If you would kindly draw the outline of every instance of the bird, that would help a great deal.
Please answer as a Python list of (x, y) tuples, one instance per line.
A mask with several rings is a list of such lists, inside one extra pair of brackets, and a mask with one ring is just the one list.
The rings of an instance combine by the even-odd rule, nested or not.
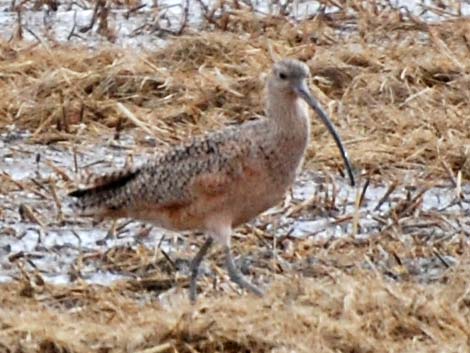
[(253, 219), (261, 213), (281, 202), (294, 181), (303, 162), (306, 149), (310, 142), (310, 113), (308, 107), (312, 108), (334, 138), (345, 164), (351, 185), (355, 183), (353, 169), (347, 152), (330, 118), (309, 90), (307, 83), (310, 73), (307, 64), (294, 59), (283, 59), (274, 63), (266, 81), (267, 88), (265, 117), (194, 137), (186, 142), (176, 146), (138, 167), (120, 170), (97, 178), (94, 184), (87, 188), (73, 190), (68, 196), (74, 198), (72, 206), (83, 215), (98, 215), (102, 218), (130, 218), (149, 222), (160, 228), (176, 231), (197, 231), (208, 236), (190, 263), (189, 299), (195, 303), (197, 295), (197, 280), (200, 264), (215, 241), (223, 249), (225, 265), (230, 279), (241, 288), (261, 297), (265, 292), (247, 280), (236, 267), (231, 250), (231, 236), (235, 228)]

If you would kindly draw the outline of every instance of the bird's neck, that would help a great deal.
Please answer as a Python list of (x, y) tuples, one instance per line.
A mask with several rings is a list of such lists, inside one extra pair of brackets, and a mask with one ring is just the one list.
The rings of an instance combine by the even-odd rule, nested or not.
[(272, 171), (273, 182), (283, 191), (292, 183), (299, 168), (302, 165), (306, 149), (309, 143), (310, 131), (310, 123), (309, 112), (304, 102), (295, 97), (289, 97), (284, 95), (268, 94), (266, 127), (271, 131), (272, 137), (269, 142), (263, 141), (265, 149), (270, 155), (275, 156), (269, 166)]
[(310, 118), (308, 108), (305, 102), (297, 97), (283, 94), (276, 94), (269, 91), (267, 105), (267, 112), (268, 118), (273, 124), (277, 134), (281, 137), (287, 138), (305, 146), (303, 148), (307, 146), (310, 134)]

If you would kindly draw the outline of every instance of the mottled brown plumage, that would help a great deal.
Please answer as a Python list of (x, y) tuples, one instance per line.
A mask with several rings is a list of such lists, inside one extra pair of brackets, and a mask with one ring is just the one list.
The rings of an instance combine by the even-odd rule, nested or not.
[[(160, 227), (175, 230), (199, 230), (209, 233), (209, 239), (193, 261), (191, 289), (191, 298), (195, 299), (195, 281), (199, 264), (214, 239), (223, 245), (227, 256), (227, 266), (231, 278), (241, 286), (257, 294), (263, 293), (244, 279), (235, 268), (230, 251), (230, 239), (232, 228), (246, 222), (281, 201), (294, 179), (309, 141), (310, 129), (309, 113), (304, 100), (315, 109), (324, 122), (329, 124), (327, 116), (309, 93), (305, 82), (309, 71), (305, 64), (292, 60), (284, 60), (275, 64), (268, 80), (267, 118), (223, 130), (197, 138), (187, 144), (173, 148), (165, 154), (134, 170), (114, 174), (100, 179), (98, 184), (88, 189), (74, 191), (70, 195), (77, 198), (75, 205), (83, 212), (110, 217), (129, 217), (149, 221)], [(336, 134), (335, 136), (349, 169), (349, 162)], [(335, 133), (331, 125), (327, 125), (331, 132)]]

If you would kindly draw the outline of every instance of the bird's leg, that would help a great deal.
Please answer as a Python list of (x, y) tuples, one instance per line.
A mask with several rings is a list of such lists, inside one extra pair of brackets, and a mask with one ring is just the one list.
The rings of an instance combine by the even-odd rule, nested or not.
[(192, 260), (190, 264), (191, 277), (190, 280), (190, 292), (189, 294), (191, 302), (193, 303), (196, 301), (197, 291), (196, 284), (199, 268), (201, 263), (203, 259), (207, 253), (213, 242), (213, 238), (209, 236), (201, 247), (198, 252)]
[(250, 291), (255, 294), (259, 296), (263, 296), (263, 291), (245, 279), (236, 267), (232, 257), (230, 246), (226, 245), (225, 244), (224, 248), (226, 264), (229, 276), (232, 281), (237, 284), (242, 288)]

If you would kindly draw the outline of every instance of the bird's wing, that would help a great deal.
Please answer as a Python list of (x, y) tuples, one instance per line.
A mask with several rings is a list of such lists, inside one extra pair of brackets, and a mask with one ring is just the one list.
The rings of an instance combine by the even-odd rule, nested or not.
[(193, 197), (202, 191), (212, 194), (221, 192), (241, 170), (244, 157), (250, 151), (250, 138), (244, 138), (239, 129), (226, 129), (221, 132), (204, 136), (189, 143), (172, 149), (155, 160), (135, 170), (122, 171), (101, 177), (95, 185), (89, 188), (74, 191), (68, 195), (77, 199), (73, 205), (83, 211), (104, 209), (115, 210), (138, 207), (142, 205), (151, 205), (155, 207), (165, 207), (169, 205), (182, 205), (192, 202)]

